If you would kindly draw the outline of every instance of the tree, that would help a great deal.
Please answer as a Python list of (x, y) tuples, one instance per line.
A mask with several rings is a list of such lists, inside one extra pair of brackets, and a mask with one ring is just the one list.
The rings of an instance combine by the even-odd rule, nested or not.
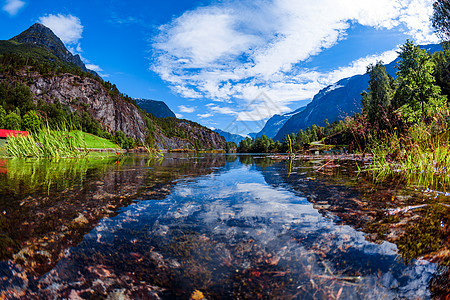
[(231, 152), (235, 152), (237, 148), (237, 146), (235, 142), (227, 142), (226, 145), (226, 151), (227, 153)]
[(445, 40), (450, 40), (450, 0), (436, 0), (433, 5), (433, 15), (431, 19), (432, 25), (435, 29), (438, 36)]
[(397, 66), (397, 88), (394, 99), (395, 106), (399, 108), (405, 120), (409, 122), (416, 122), (422, 119), (423, 121), (440, 107), (446, 105), (446, 97), (441, 95), (441, 90), (439, 86), (435, 85), (434, 69), (435, 65), (426, 51), (408, 40), (401, 48), (399, 55), (400, 60)]
[(29, 87), (19, 82), (15, 82), (13, 87), (11, 91), (11, 97), (15, 106), (20, 109), (23, 113), (28, 111), (32, 109), (34, 107), (33, 100), (33, 96), (31, 91)]
[(239, 143), (238, 150), (239, 153), (245, 153), (250, 152), (253, 146), (253, 142), (251, 138), (247, 137)]
[(270, 142), (266, 135), (262, 135), (261, 137), (256, 139), (254, 145), (253, 150), (254, 152), (263, 153), (267, 153), (270, 145)]
[(450, 95), (450, 62), (449, 60), (450, 54), (448, 42), (444, 42), (446, 43), (442, 43), (444, 51), (439, 51), (432, 54), (432, 59), (435, 65), (434, 73), (433, 75), (435, 78), (437, 85), (441, 87), (442, 93), (444, 95)]
[(393, 94), (393, 90), (391, 86), (391, 82), (392, 80), (387, 73), (386, 69), (381, 61), (378, 61), (375, 65), (371, 64), (367, 67), (367, 72), (370, 77), (368, 91), (364, 91), (362, 94), (362, 100), (363, 110), (372, 125), (378, 125), (377, 127), (383, 128), (387, 127), (387, 115), (391, 108), (391, 102)]

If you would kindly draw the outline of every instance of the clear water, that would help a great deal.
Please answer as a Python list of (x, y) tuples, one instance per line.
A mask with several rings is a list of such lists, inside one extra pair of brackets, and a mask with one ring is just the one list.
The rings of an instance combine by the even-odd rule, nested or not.
[[(396, 244), (380, 237), (375, 238), (368, 228), (376, 215), (385, 214), (387, 206), (362, 205), (358, 210), (353, 203), (366, 201), (368, 191), (374, 187), (355, 179), (351, 163), (337, 168), (330, 173), (316, 172), (310, 163), (301, 162), (273, 161), (266, 157), (211, 155), (167, 156), (161, 162), (137, 156), (120, 159), (68, 162), (5, 161), (0, 169), (0, 214), (1, 261), (0, 266), (0, 294), (6, 298), (43, 298), (174, 299), (223, 299), (424, 299), (443, 296), (449, 288), (447, 268), (423, 259), (411, 259), (408, 264), (400, 255)], [(417, 194), (397, 187), (396, 194), (413, 201)], [(384, 195), (393, 188), (375, 187)]]

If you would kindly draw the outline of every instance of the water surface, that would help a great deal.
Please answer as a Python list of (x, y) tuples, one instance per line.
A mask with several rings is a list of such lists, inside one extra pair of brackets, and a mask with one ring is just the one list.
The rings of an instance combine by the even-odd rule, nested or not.
[(378, 185), (355, 179), (354, 167), (351, 163), (326, 171), (313, 168), (314, 162), (273, 161), (265, 156), (200, 155), (170, 156), (158, 161), (139, 156), (117, 159), (61, 161), (57, 162), (11, 160), (0, 163), (0, 259), (0, 294), (8, 298), (104, 298), (115, 299), (124, 298), (186, 299), (204, 296), (210, 299), (293, 299), (403, 299), (424, 299), (441, 296), (448, 292), (448, 270), (441, 264), (410, 254), (415, 248), (404, 243), (393, 233), (400, 228), (386, 225), (400, 221), (388, 216), (389, 208), (425, 200), (426, 194), (416, 189)]

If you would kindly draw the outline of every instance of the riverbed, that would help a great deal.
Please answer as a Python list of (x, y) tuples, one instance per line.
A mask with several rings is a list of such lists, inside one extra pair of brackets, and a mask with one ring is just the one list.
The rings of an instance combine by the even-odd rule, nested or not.
[(50, 161), (13, 159), (0, 161), (0, 298), (12, 299), (89, 298), (112, 299), (332, 299), (426, 299), (443, 297), (450, 292), (448, 261), (449, 196), (443, 191), (430, 191), (417, 186), (396, 181), (378, 182), (369, 175), (358, 172), (366, 162), (346, 160), (329, 163), (325, 160), (279, 160), (262, 155), (179, 154), (156, 159), (140, 155), (105, 158)]

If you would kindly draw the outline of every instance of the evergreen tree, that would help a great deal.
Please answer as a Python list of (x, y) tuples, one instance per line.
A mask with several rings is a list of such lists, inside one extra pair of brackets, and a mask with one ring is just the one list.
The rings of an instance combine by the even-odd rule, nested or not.
[(378, 61), (375, 65), (371, 64), (367, 68), (367, 72), (370, 76), (368, 92), (364, 91), (362, 94), (362, 100), (363, 110), (372, 124), (378, 123), (385, 118), (387, 111), (390, 110), (391, 102), (393, 91), (391, 87), (391, 79), (388, 75), (381, 61)]

